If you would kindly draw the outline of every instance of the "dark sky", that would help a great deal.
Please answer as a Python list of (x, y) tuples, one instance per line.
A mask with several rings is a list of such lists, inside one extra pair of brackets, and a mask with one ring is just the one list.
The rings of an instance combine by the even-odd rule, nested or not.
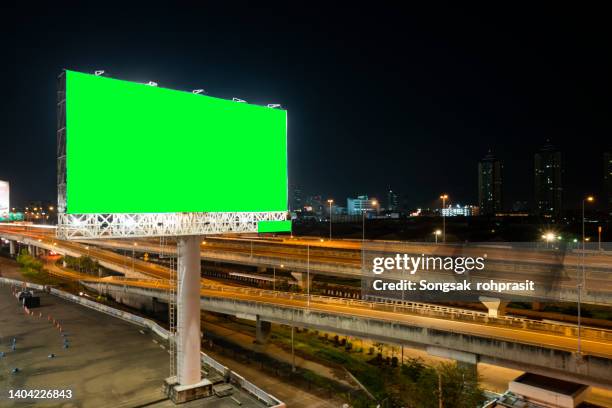
[(55, 79), (63, 67), (86, 72), (104, 68), (111, 77), (139, 81), (155, 81), (164, 87), (188, 90), (204, 87), (210, 95), (224, 98), (239, 97), (258, 104), (280, 103), (288, 110), (290, 183), (301, 187), (304, 192), (342, 199), (362, 192), (381, 197), (388, 186), (401, 193), (411, 205), (429, 205), (444, 191), (456, 202), (477, 203), (477, 162), (491, 148), (504, 162), (504, 191), (507, 204), (533, 198), (533, 154), (549, 138), (565, 153), (567, 206), (572, 208), (583, 192), (600, 191), (602, 178), (602, 150), (609, 149), (612, 136), (611, 35), (607, 12), (593, 8), (569, 9), (552, 2), (537, 10), (533, 4), (460, 8), (436, 4), (429, 9), (402, 7), (383, 1), (370, 3), (368, 8), (299, 2), (299, 6), (245, 7), (235, 2), (227, 9), (185, 3), (181, 6), (133, 5), (90, 2), (90, 7), (63, 6), (55, 2), (47, 8), (28, 7), (14, 10), (13, 26), (4, 26), (8, 63), (8, 93), (4, 93), (0, 164), (0, 178), (11, 181), (13, 200), (18, 206), (26, 200), (55, 199)]

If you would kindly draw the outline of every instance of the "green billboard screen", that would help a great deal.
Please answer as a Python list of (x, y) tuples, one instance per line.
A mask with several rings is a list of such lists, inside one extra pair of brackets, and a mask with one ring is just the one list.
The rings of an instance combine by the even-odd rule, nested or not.
[(245, 212), (287, 211), (287, 186), (286, 111), (173, 90), (66, 70), (66, 212), (72, 214), (101, 213)]

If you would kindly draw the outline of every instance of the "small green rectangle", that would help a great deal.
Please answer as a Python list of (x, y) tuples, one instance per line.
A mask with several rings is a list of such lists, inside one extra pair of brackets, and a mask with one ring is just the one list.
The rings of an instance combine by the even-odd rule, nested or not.
[(285, 221), (262, 221), (258, 222), (258, 233), (281, 232), (291, 232), (291, 223), (290, 219)]

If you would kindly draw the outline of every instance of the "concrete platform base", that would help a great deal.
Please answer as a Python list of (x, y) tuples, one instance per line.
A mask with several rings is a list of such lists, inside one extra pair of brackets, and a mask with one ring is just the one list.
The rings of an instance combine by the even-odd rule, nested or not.
[(165, 379), (164, 384), (164, 393), (170, 400), (176, 404), (180, 404), (194, 400), (204, 398), (213, 395), (212, 384), (207, 378), (195, 384), (189, 385), (181, 385), (177, 383), (177, 378), (174, 376)]

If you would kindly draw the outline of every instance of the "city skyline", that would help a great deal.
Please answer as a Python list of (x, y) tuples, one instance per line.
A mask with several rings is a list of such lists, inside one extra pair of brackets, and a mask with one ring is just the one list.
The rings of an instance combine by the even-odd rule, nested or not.
[[(601, 190), (601, 152), (611, 150), (608, 139), (612, 128), (607, 116), (612, 109), (606, 93), (611, 65), (609, 55), (597, 51), (606, 45), (601, 26), (570, 9), (531, 9), (529, 15), (507, 10), (493, 18), (484, 18), (480, 11), (450, 7), (442, 10), (419, 9), (408, 14), (390, 6), (367, 14), (330, 7), (324, 19), (314, 11), (283, 9), (245, 9), (232, 13), (222, 10), (207, 10), (204, 24), (200, 24), (197, 9), (174, 10), (165, 15), (163, 27), (172, 35), (158, 32), (160, 15), (151, 11), (126, 8), (126, 16), (106, 15), (109, 11), (93, 8), (81, 12), (90, 24), (75, 37), (69, 29), (72, 17), (51, 7), (38, 14), (22, 9), (11, 34), (17, 61), (28, 61), (15, 71), (8, 91), (17, 99), (10, 105), (4, 147), (8, 152), (28, 151), (28, 155), (9, 155), (0, 167), (0, 179), (11, 181), (15, 203), (55, 198), (55, 114), (56, 76), (65, 68), (88, 72), (103, 68), (109, 76), (143, 82), (153, 80), (163, 87), (187, 90), (204, 88), (209, 95), (229, 99), (235, 96), (257, 104), (280, 103), (288, 110), (289, 180), (304, 190), (341, 197), (369, 192), (383, 199), (388, 186), (410, 197), (412, 205), (427, 205), (445, 190), (460, 202), (476, 202), (477, 186), (474, 165), (490, 148), (505, 163), (504, 195), (516, 201), (531, 201), (533, 193), (532, 178), (533, 155), (548, 138), (565, 153), (566, 206), (577, 207), (583, 194)], [(31, 187), (40, 192), (36, 198), (26, 193)], [(248, 38), (239, 33), (249, 31)]]
[(488, 3), (301, 3), (205, 2), (114, 5), (53, 3), (12, 5), (4, 30), (8, 46), (0, 166), (0, 404), (145, 407), (345, 408), (612, 407), (612, 76), (612, 37), (607, 13), (591, 5)]
[[(537, 169), (537, 159), (532, 168), (531, 178), (535, 180), (531, 185), (533, 193), (528, 197), (509, 197), (504, 193), (505, 184), (502, 180), (507, 172), (504, 168), (503, 161), (490, 151), (483, 158), (476, 162), (478, 173), (475, 179), (476, 190), (475, 197), (464, 197), (458, 198), (453, 193), (449, 200), (448, 205), (474, 205), (482, 208), (481, 188), (482, 170), (482, 165), (488, 161), (492, 163), (499, 163), (500, 168), (496, 170), (494, 178), (498, 178), (495, 196), (502, 196), (494, 199), (496, 203), (492, 211), (514, 210), (518, 204), (522, 207), (525, 203), (527, 207), (520, 210), (529, 210), (536, 214), (558, 215), (560, 211), (576, 209), (580, 204), (571, 205), (561, 190), (557, 193), (555, 208), (559, 208), (561, 202), (560, 210), (547, 211), (540, 208), (538, 204)], [(363, 189), (344, 195), (332, 193), (328, 194), (306, 191), (299, 186), (289, 180), (288, 193), (288, 201), (290, 209), (295, 209), (296, 205), (294, 191), (298, 190), (301, 202), (305, 205), (307, 198), (320, 197), (323, 202), (329, 199), (335, 199), (334, 206), (340, 206), (349, 199), (364, 195), (379, 200), (381, 207), (387, 209), (389, 197), (393, 196), (395, 201), (394, 209), (439, 208), (438, 197), (431, 198), (428, 205), (427, 199), (419, 203), (410, 200), (405, 193), (389, 186), (385, 189), (376, 189), (369, 193)], [(612, 162), (610, 158), (612, 152), (602, 152), (601, 157), (603, 164), (603, 176), (600, 168), (600, 176), (599, 185), (585, 193), (601, 197), (596, 206), (604, 210), (612, 204), (612, 188), (609, 187), (612, 173), (609, 169)], [(47, 198), (31, 197), (21, 201), (13, 200), (11, 207), (23, 208), (33, 202), (55, 202), (55, 196)], [(538, 158), (548, 150), (563, 156), (561, 151), (547, 139), (539, 151), (534, 152), (533, 157)], [(559, 173), (565, 175), (565, 167), (560, 164)], [(493, 212), (485, 210), (485, 212), (480, 211), (480, 215), (490, 214)], [(498, 171), (502, 174), (497, 176)]]
[[(565, 181), (561, 181), (561, 174), (565, 180), (566, 172), (564, 162), (565, 153), (561, 151), (547, 139), (540, 149), (533, 153), (531, 171), (526, 185), (531, 187), (531, 195), (519, 198), (506, 195), (504, 178), (509, 171), (505, 168), (502, 160), (490, 151), (481, 159), (475, 163), (478, 172), (474, 182), (476, 186), (476, 196), (469, 198), (457, 198), (452, 191), (440, 191), (449, 194), (448, 205), (462, 204), (481, 207), (480, 215), (490, 215), (500, 211), (528, 211), (540, 215), (558, 215), (565, 210), (575, 210), (580, 206), (580, 202), (575, 203), (566, 197), (564, 191)], [(295, 207), (293, 191), (298, 190), (303, 204), (314, 197), (320, 197), (322, 201), (334, 198), (336, 206), (349, 199), (361, 196), (370, 196), (380, 201), (381, 207), (386, 209), (391, 192), (399, 206), (405, 209), (428, 208), (440, 208), (440, 203), (437, 196), (430, 198), (429, 202), (411, 202), (405, 193), (390, 186), (385, 190), (376, 189), (371, 191), (359, 190), (346, 196), (335, 194), (322, 194), (318, 192), (306, 192), (299, 186), (289, 184), (289, 202)], [(600, 161), (603, 165), (603, 177), (600, 166), (599, 186), (583, 194), (598, 196), (596, 208), (609, 209), (612, 202), (611, 184), (612, 176), (612, 152), (602, 152)], [(556, 176), (553, 185), (547, 193), (544, 186), (538, 187), (547, 177), (552, 178), (553, 172)], [(556, 166), (556, 171), (544, 169), (547, 163)], [(489, 197), (485, 200), (484, 213), (482, 210), (484, 197)], [(486, 205), (491, 206), (487, 210)]]

